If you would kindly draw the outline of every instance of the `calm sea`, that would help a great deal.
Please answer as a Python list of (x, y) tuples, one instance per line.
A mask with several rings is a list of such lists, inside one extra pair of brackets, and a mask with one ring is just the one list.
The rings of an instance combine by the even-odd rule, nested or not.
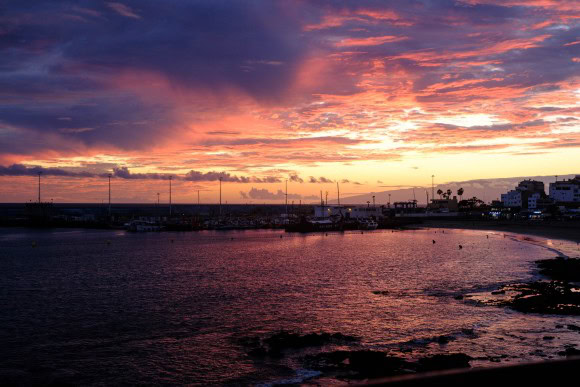
[[(565, 344), (580, 343), (580, 334), (566, 329), (566, 324), (577, 323), (577, 318), (523, 314), (504, 308), (484, 306), (453, 298), (459, 294), (489, 292), (501, 284), (529, 280), (536, 276), (533, 260), (555, 257), (557, 250), (578, 256), (576, 243), (538, 239), (534, 242), (482, 231), (440, 230), (355, 232), (308, 235), (286, 234), (276, 231), (165, 233), (134, 234), (115, 231), (62, 230), (40, 231), (5, 229), (0, 230), (0, 382), (75, 384), (245, 384), (295, 382), (316, 375), (301, 364), (299, 350), (277, 358), (253, 358), (241, 343), (248, 337), (267, 337), (283, 329), (300, 333), (325, 332), (357, 336), (361, 342), (341, 345), (347, 347), (381, 350), (410, 357), (436, 353), (461, 352), (481, 359), (472, 361), (472, 366), (495, 366), (486, 357), (515, 362), (557, 357)], [(432, 338), (446, 334), (454, 339), (443, 344)], [(330, 348), (321, 347), (308, 350), (321, 352)], [(555, 340), (542, 340), (545, 335), (555, 336)]]

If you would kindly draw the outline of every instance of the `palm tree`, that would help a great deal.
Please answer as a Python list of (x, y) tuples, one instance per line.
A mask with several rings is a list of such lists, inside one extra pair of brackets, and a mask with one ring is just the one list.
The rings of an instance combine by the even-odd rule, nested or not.
[(450, 198), (452, 194), (452, 190), (448, 189), (447, 189), (446, 193), (447, 195), (447, 199), (451, 199)]
[(462, 201), (462, 196), (464, 192), (464, 189), (463, 188), (459, 188), (457, 191), (458, 196), (460, 196), (460, 200)]
[(440, 188), (439, 190), (438, 188), (437, 193), (440, 197), (441, 199), (441, 195), (443, 194), (443, 192)]

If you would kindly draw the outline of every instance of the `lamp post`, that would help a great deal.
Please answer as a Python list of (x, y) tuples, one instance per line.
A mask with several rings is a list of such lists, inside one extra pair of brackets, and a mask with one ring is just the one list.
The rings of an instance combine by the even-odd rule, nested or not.
[(111, 215), (111, 176), (112, 176), (109, 172), (108, 177), (108, 212), (109, 218)]
[(434, 177), (436, 176), (432, 175), (432, 193), (431, 197), (433, 201), (434, 195)]

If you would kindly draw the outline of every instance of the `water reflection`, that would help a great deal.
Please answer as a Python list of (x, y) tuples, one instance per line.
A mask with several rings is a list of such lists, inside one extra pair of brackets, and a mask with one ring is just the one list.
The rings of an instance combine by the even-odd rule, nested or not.
[(50, 232), (5, 231), (0, 234), (0, 307), (11, 312), (0, 315), (0, 338), (5, 345), (0, 351), (4, 360), (3, 370), (32, 378), (36, 375), (80, 383), (252, 383), (293, 378), (304, 369), (297, 352), (280, 358), (254, 359), (238, 341), (250, 337), (267, 337), (280, 330), (308, 333), (321, 331), (359, 337), (359, 342), (335, 346), (340, 347), (386, 350), (408, 357), (445, 352), (463, 352), (477, 359), (471, 363), (481, 366), (554, 357), (564, 344), (579, 343), (578, 334), (564, 328), (574, 320), (560, 316), (523, 315), (505, 308), (481, 307), (455, 297), (460, 294), (491, 291), (501, 284), (530, 280), (534, 275), (533, 260), (554, 257), (556, 250), (570, 255), (578, 248), (573, 243), (533, 240), (482, 231), (438, 230), (313, 234), (283, 234), (278, 231), (250, 231), (138, 234), (96, 231)]

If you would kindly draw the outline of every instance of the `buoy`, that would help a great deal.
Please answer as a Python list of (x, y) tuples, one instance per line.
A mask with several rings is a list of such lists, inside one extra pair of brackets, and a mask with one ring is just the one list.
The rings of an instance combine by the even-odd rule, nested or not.
[(445, 233), (444, 229), (443, 231), (442, 229), (442, 233)]
[(434, 240), (432, 240), (432, 243), (435, 244), (437, 242)]
[(325, 236), (328, 236), (328, 233), (325, 233)]
[(363, 230), (362, 232), (361, 230), (361, 234), (364, 234)]
[(459, 249), (462, 249), (462, 245), (459, 245)]
[(489, 239), (489, 235), (486, 235), (487, 239)]
[(280, 236), (281, 240), (283, 237), (281, 234)]
[(233, 236), (232, 238), (231, 236), (231, 240), (234, 240)]

